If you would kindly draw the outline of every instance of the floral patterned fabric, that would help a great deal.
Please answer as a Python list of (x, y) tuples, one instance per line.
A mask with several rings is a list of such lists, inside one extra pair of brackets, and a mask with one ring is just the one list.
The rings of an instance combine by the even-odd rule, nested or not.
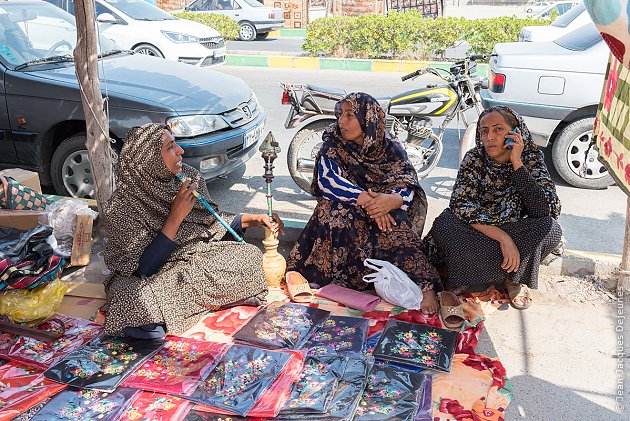
[(184, 399), (159, 393), (149, 392), (141, 392), (137, 397), (127, 408), (120, 419), (120, 421), (175, 421), (182, 420), (184, 416), (191, 406), (190, 402)]
[(185, 395), (192, 391), (198, 380), (214, 368), (223, 354), (226, 345), (208, 342), (200, 342), (183, 338), (171, 337), (161, 350), (147, 361), (124, 381), (123, 386), (163, 393)]
[(234, 336), (235, 340), (242, 343), (273, 349), (299, 349), (309, 337), (328, 317), (330, 312), (297, 304), (281, 303), (276, 302), (264, 307), (240, 330)]
[(398, 142), (387, 137), (385, 133), (385, 113), (374, 98), (364, 93), (352, 93), (336, 104), (337, 115), (343, 102), (350, 103), (364, 133), (364, 142), (362, 146), (343, 140), (337, 123), (328, 127), (323, 136), (323, 145), (317, 157), (325, 156), (339, 167), (344, 178), (365, 190), (369, 188), (377, 192), (389, 193), (400, 188), (413, 188), (415, 194), (413, 202), (407, 211), (399, 209), (390, 212), (397, 224), (392, 232), (383, 233), (372, 219), (368, 217), (361, 207), (335, 202), (322, 198), (318, 185), (318, 175), (316, 169), (311, 189), (314, 196), (318, 197), (318, 204), (292, 251), (287, 262), (287, 270), (299, 271), (308, 281), (322, 286), (332, 283), (363, 291), (368, 285), (361, 279), (371, 271), (362, 264), (366, 257), (389, 261), (403, 270), (424, 289), (430, 289), (438, 276), (436, 271), (428, 262), (419, 244), (427, 209), (426, 195), (419, 185), (416, 173), (403, 148)]
[(384, 420), (410, 421), (414, 420), (418, 409), (425, 381), (425, 375), (418, 373), (385, 366), (375, 365), (370, 371), (367, 384), (354, 418), (355, 421)]
[(63, 420), (74, 421), (79, 420), (86, 421), (90, 420), (107, 421), (114, 421), (118, 419), (123, 411), (128, 407), (129, 402), (133, 400), (140, 391), (129, 388), (119, 388), (113, 393), (94, 391), (96, 390), (82, 390), (71, 388), (57, 395), (40, 410), (32, 419), (34, 421), (40, 421)]
[(611, 51), (619, 62), (623, 64), (626, 68), (630, 68), (630, 1), (626, 0), (585, 0), (584, 2), (589, 14)]
[(198, 386), (194, 392), (186, 398), (194, 402), (221, 409), (242, 416), (247, 414), (279, 375), (291, 358), (291, 354), (287, 353), (259, 349), (246, 346), (234, 345), (228, 350), (219, 364)]
[(55, 315), (52, 317), (64, 325), (65, 331), (62, 337), (52, 342), (44, 342), (32, 338), (6, 333), (0, 334), (0, 357), (38, 368), (46, 369), (69, 353), (78, 348), (98, 335), (103, 329), (102, 325), (78, 318), (61, 315)]
[(237, 306), (228, 309), (209, 313), (203, 317), (199, 322), (180, 336), (193, 339), (200, 341), (209, 341), (221, 343), (225, 343), (232, 342), (232, 335), (246, 324), (259, 310), (257, 307), (249, 306)]
[(455, 350), (457, 339), (457, 333), (449, 330), (431, 327), (423, 325), (390, 320), (387, 324), (373, 353), (374, 358), (439, 371), (450, 371), (452, 359)]
[(67, 386), (61, 385), (44, 378), (43, 374), (37, 370), (15, 363), (8, 363), (0, 366), (0, 421), (9, 420), (22, 413), (63, 389)]
[(52, 380), (72, 386), (110, 392), (114, 391), (126, 377), (161, 348), (164, 343), (164, 340), (144, 340), (102, 335), (67, 356), (44, 373), (46, 377)]
[(332, 316), (325, 320), (317, 331), (313, 333), (309, 339), (302, 348), (306, 350), (308, 354), (319, 355), (345, 355), (357, 357), (363, 355), (369, 322), (368, 319), (337, 316)]

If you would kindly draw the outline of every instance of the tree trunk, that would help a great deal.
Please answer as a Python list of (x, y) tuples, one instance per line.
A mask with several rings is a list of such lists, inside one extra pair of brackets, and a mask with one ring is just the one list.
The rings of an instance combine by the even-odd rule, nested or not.
[(85, 117), (87, 138), (86, 145), (95, 186), (95, 195), (100, 216), (103, 216), (103, 206), (113, 193), (113, 173), (108, 120), (104, 110), (98, 71), (98, 60), (97, 37), (95, 17), (95, 0), (78, 0), (74, 2), (77, 28), (77, 43), (74, 53), (75, 63)]

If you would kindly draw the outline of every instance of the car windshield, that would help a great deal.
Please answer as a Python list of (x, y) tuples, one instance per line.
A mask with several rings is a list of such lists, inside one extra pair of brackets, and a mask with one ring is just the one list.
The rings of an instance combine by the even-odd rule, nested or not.
[(569, 33), (555, 40), (555, 43), (567, 49), (574, 51), (584, 51), (592, 47), (602, 40), (601, 35), (593, 23), (590, 23)]
[[(19, 3), (2, 3), (0, 9), (0, 63), (9, 68), (19, 70), (28, 68), (32, 65), (68, 62), (73, 60), (72, 56), (77, 37), (74, 17), (61, 9), (45, 2), (23, 4)], [(100, 50), (105, 53), (118, 48), (111, 40), (101, 37)]]
[(145, 0), (105, 0), (105, 2), (111, 5), (133, 19), (150, 21), (173, 20), (177, 19), (177, 18), (157, 7), (150, 4)]
[(256, 0), (244, 0), (247, 4), (253, 7), (261, 7), (264, 5), (262, 4)]
[(580, 3), (572, 8), (568, 11), (557, 18), (551, 25), (551, 26), (563, 28), (567, 27), (570, 23), (574, 21), (580, 14), (586, 10), (584, 3)]

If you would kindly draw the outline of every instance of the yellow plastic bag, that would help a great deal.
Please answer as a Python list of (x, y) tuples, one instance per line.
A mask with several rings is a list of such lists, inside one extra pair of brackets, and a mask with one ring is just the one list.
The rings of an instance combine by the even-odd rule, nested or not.
[(51, 282), (31, 290), (18, 289), (16, 290), (9, 290), (0, 295), (0, 314), (9, 316), (14, 322), (29, 322), (35, 320), (48, 318), (58, 309), (68, 288), (66, 283), (57, 278)]

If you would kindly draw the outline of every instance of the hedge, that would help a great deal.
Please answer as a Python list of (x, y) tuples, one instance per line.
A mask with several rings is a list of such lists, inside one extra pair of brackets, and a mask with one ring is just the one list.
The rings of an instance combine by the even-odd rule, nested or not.
[(218, 31), (222, 35), (225, 40), (234, 40), (238, 37), (239, 27), (237, 22), (227, 16), (221, 14), (205, 13), (180, 12), (173, 15), (176, 17), (193, 21), (206, 25)]
[(548, 25), (550, 21), (539, 19), (508, 17), (477, 19), (456, 18), (452, 17), (432, 19), (423, 18), (419, 13), (414, 11), (405, 13), (391, 13), (387, 15), (367, 15), (356, 17), (337, 17), (316, 19), (307, 26), (306, 41), (302, 48), (312, 56), (321, 56), (355, 58), (431, 59), (442, 58), (446, 49), (457, 46), (461, 41), (467, 41), (470, 45), (470, 53), (490, 53), (495, 43), (517, 41), (519, 33), (524, 26), (539, 25)]

